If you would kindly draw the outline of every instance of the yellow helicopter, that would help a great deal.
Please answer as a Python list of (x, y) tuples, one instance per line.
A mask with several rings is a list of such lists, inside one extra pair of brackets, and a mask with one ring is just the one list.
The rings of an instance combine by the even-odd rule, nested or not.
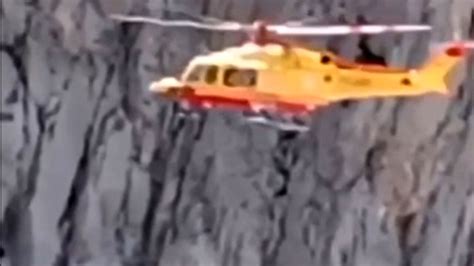
[(316, 108), (337, 102), (378, 97), (415, 96), (433, 93), (448, 95), (455, 86), (457, 69), (467, 53), (467, 49), (474, 48), (474, 42), (454, 42), (446, 43), (439, 52), (431, 54), (427, 62), (420, 67), (412, 69), (395, 68), (376, 64), (363, 64), (343, 58), (327, 50), (314, 50), (294, 43), (278, 36), (313, 36), (357, 34), (378, 34), (388, 32), (416, 32), (432, 30), (429, 25), (402, 24), (398, 25), (340, 25), (306, 26), (279, 24), (267, 24), (261, 21), (250, 24), (227, 22), (209, 24), (183, 20), (164, 20), (115, 14), (112, 19), (128, 22), (142, 22), (174, 27), (190, 27), (203, 30), (243, 32), (251, 33), (251, 39), (242, 45), (231, 47), (197, 56), (190, 61), (179, 78), (167, 77), (150, 84), (149, 89), (158, 95), (178, 101), (183, 108), (192, 109), (229, 107), (241, 110), (250, 110), (256, 114), (267, 115), (258, 117), (262, 121), (269, 121), (268, 113), (287, 114), (307, 114)]

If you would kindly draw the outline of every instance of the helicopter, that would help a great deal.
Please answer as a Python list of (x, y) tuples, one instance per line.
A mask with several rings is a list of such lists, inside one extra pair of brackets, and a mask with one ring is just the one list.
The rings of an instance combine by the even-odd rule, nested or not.
[(403, 96), (411, 97), (434, 93), (450, 96), (454, 87), (461, 62), (466, 58), (468, 49), (474, 48), (474, 42), (466, 41), (456, 41), (444, 43), (439, 51), (431, 54), (429, 59), (420, 67), (410, 69), (391, 67), (380, 64), (366, 64), (343, 58), (328, 50), (306, 48), (280, 36), (323, 36), (332, 35), (396, 33), (430, 31), (432, 26), (420, 24), (371, 25), (337, 25), (303, 26), (297, 23), (277, 24), (268, 24), (263, 21), (246, 24), (229, 21), (206, 23), (184, 20), (164, 20), (147, 17), (112, 14), (110, 18), (124, 22), (135, 22), (150, 23), (166, 27), (189, 27), (203, 30), (225, 32), (246, 32), (250, 38), (242, 45), (229, 47), (197, 56), (190, 60), (179, 77), (165, 77), (150, 84), (149, 89), (152, 93), (178, 102), (181, 108), (191, 112), (219, 108), (229, 108), (250, 113), (247, 121), (275, 126), (280, 129), (303, 130), (309, 129), (300, 118), (306, 117), (317, 108), (348, 100)]

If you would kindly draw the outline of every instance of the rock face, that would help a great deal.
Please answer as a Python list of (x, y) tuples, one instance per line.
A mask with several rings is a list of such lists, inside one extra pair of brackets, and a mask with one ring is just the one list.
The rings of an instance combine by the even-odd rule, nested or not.
[[(467, 77), (451, 99), (433, 96), (404, 99), (369, 100), (345, 105), (335, 105), (315, 113), (309, 134), (285, 134), (242, 122), (239, 115), (211, 111), (203, 121), (181, 120), (170, 104), (153, 98), (147, 91), (147, 83), (164, 75), (177, 74), (194, 54), (236, 43), (243, 36), (200, 32), (190, 29), (176, 30), (147, 25), (120, 25), (106, 18), (111, 13), (163, 15), (162, 8), (186, 10), (188, 14), (209, 16), (248, 22), (258, 17), (279, 21), (309, 17), (320, 23), (355, 22), (360, 18), (377, 23), (404, 22), (433, 24), (435, 30), (430, 39), (438, 41), (450, 40), (455, 32), (462, 38), (474, 38), (474, 4), (472, 0), (442, 1), (403, 0), (366, 1), (360, 0), (316, 1), (224, 0), (190, 1), (44, 0), (28, 1), (4, 0), (1, 4), (1, 222), (0, 247), (1, 265), (22, 266), (81, 265), (93, 266), (112, 265), (220, 266), (359, 265), (474, 266), (474, 64), (471, 56), (466, 67)], [(360, 36), (329, 38), (322, 43), (348, 57), (379, 55), (392, 65), (416, 65), (425, 59), (429, 36), (406, 34), (371, 37), (365, 50), (358, 48)], [(186, 17), (182, 14), (167, 14), (175, 18)]]

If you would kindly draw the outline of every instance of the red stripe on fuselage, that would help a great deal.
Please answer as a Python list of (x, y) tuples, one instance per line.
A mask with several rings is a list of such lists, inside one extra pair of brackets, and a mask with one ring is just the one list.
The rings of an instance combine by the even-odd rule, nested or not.
[[(252, 102), (246, 99), (241, 99), (225, 97), (213, 95), (197, 95), (190, 91), (179, 96), (171, 97), (178, 101), (188, 100), (191, 105), (198, 107), (203, 107), (204, 103), (208, 103), (213, 107), (220, 107), (243, 110), (252, 110)], [(305, 105), (299, 104), (290, 103), (281, 101), (270, 101), (269, 103), (267, 99), (261, 102), (255, 102), (255, 104), (261, 104), (269, 109), (275, 109), (279, 112), (283, 112), (298, 113), (310, 111)]]
[(189, 101), (192, 105), (201, 106), (205, 103), (209, 103), (214, 107), (226, 107), (247, 110), (251, 110), (250, 105), (248, 101), (243, 99), (236, 99), (224, 97), (217, 96), (203, 95), (187, 95), (183, 97), (180, 99), (184, 99), (189, 100)]

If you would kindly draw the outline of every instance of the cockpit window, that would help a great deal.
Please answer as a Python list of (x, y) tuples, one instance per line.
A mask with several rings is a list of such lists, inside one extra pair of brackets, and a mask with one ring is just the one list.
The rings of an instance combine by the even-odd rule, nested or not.
[(250, 69), (244, 69), (230, 68), (225, 71), (224, 76), (224, 85), (232, 87), (237, 86), (248, 87), (255, 86), (257, 81), (257, 74), (256, 70)]
[(193, 68), (189, 73), (186, 79), (186, 81), (191, 82), (204, 81), (209, 84), (212, 84), (217, 81), (219, 68), (217, 66), (213, 65), (197, 65), (193, 67)]
[(186, 81), (191, 82), (193, 82), (201, 80), (202, 74), (205, 69), (206, 68), (202, 65), (197, 65), (193, 67), (193, 68), (189, 73), (186, 79)]

